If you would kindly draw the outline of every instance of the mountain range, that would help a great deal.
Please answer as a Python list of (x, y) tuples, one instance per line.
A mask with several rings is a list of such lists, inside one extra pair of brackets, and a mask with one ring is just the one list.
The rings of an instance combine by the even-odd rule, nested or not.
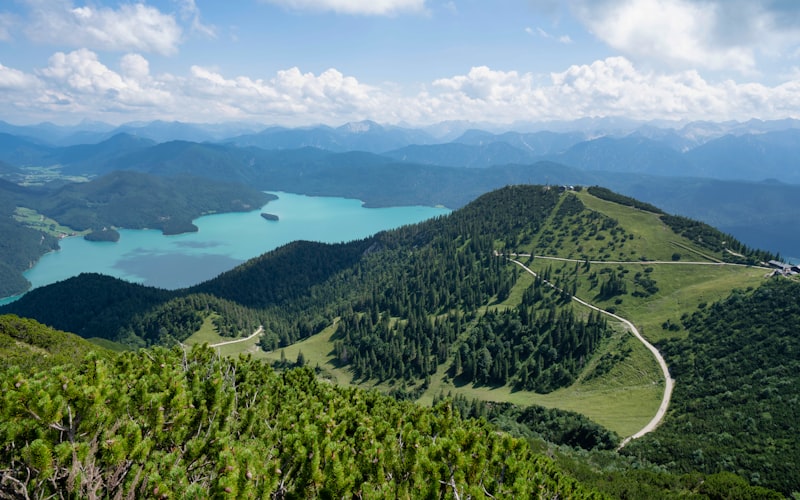
[(601, 185), (655, 204), (673, 213), (700, 219), (731, 233), (751, 245), (768, 248), (787, 256), (800, 256), (800, 237), (786, 229), (795, 224), (798, 211), (800, 172), (796, 160), (800, 155), (800, 129), (796, 120), (674, 124), (605, 120), (584, 120), (577, 122), (534, 126), (521, 124), (518, 131), (482, 131), (467, 123), (448, 123), (422, 129), (357, 122), (334, 128), (325, 126), (294, 129), (237, 124), (213, 125), (156, 122), (131, 124), (115, 127), (99, 123), (60, 128), (51, 124), (15, 126), (0, 122), (0, 177), (19, 183), (26, 182), (26, 167), (53, 167), (66, 176), (92, 177), (118, 170), (137, 170), (160, 176), (191, 175), (244, 183), (259, 189), (359, 198), (369, 206), (421, 204), (459, 208), (484, 192), (509, 184), (526, 183)]

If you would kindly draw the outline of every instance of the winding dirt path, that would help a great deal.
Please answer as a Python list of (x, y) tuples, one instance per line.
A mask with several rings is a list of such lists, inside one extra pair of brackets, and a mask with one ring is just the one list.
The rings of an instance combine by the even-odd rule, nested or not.
[(221, 342), (214, 344), (210, 344), (209, 347), (220, 347), (226, 345), (247, 341), (263, 333), (263, 326), (259, 326), (251, 335), (245, 338), (240, 338), (233, 340)]
[[(654, 430), (660, 424), (664, 417), (668, 408), (671, 398), (674, 386), (674, 379), (671, 378), (667, 364), (663, 357), (657, 349), (643, 337), (633, 323), (626, 319), (597, 307), (575, 296), (571, 296), (573, 300), (589, 308), (611, 317), (625, 325), (633, 334), (654, 356), (660, 367), (665, 381), (665, 385), (661, 403), (655, 415), (648, 424), (634, 434), (624, 439), (618, 448), (620, 449), (633, 439), (637, 439)], [(522, 268), (531, 275), (537, 276), (537, 274), (518, 260), (508, 257), (509, 260)], [(557, 288), (552, 283), (545, 281), (550, 287)]]
[[(619, 261), (589, 260), (590, 264), (624, 265), (635, 264), (647, 265), (651, 264), (666, 265), (689, 265), (712, 266), (754, 267), (769, 270), (770, 268), (763, 265), (756, 265), (735, 263), (715, 261), (660, 261), (656, 260), (638, 261)], [(582, 263), (586, 262), (585, 260), (550, 256), (534, 255), (534, 259), (541, 259), (565, 262), (575, 262)], [(530, 257), (530, 254), (519, 254), (511, 253), (510, 256), (515, 257)]]

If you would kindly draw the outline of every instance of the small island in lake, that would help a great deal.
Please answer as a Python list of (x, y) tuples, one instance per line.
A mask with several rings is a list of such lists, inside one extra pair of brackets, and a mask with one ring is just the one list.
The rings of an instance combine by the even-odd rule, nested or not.
[(278, 221), (279, 219), (278, 215), (267, 213), (261, 213), (261, 217), (269, 221)]
[(115, 229), (111, 228), (104, 228), (101, 230), (94, 230), (84, 235), (84, 239), (88, 241), (101, 241), (116, 242), (120, 240), (120, 235)]

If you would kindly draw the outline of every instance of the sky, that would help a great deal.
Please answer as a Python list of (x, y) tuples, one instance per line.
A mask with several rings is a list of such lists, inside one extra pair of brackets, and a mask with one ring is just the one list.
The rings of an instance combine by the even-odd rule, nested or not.
[(335, 125), (364, 120), (408, 126), (423, 126), (451, 120), (493, 124), (532, 123), (616, 116), (635, 120), (712, 121), (800, 118), (800, 0), (136, 0), (0, 0), (0, 120), (18, 124), (100, 121), (113, 124), (157, 120), (203, 123), (242, 122), (289, 126)]

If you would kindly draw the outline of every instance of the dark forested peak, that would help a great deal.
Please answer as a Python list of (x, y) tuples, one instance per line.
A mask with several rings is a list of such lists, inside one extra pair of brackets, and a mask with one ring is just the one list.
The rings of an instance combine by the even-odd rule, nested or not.
[(191, 220), (207, 213), (256, 210), (275, 197), (241, 184), (185, 175), (162, 177), (134, 171), (116, 171), (88, 182), (69, 184), (56, 191), (50, 196), (34, 200), (32, 208), (76, 230), (95, 229), (110, 226), (129, 228), (157, 228), (168, 234), (197, 231)]
[(333, 244), (305, 241), (295, 241), (249, 261), (211, 280), (191, 288), (189, 291), (207, 293), (250, 307), (265, 307), (288, 302), (308, 295), (310, 288), (323, 282), (333, 275), (354, 265), (376, 241), (370, 238), (347, 243)]
[(479, 216), (490, 218), (510, 216), (532, 217), (536, 214), (541, 215), (546, 214), (554, 206), (560, 194), (559, 186), (529, 185), (510, 185), (483, 195), (468, 204), (462, 209), (453, 214), (457, 218)]
[(613, 202), (621, 205), (628, 206), (657, 214), (663, 214), (664, 212), (659, 208), (647, 203), (642, 202), (633, 198), (616, 193), (606, 188), (599, 186), (591, 186), (586, 190), (592, 195), (604, 200)]
[[(167, 300), (172, 296), (172, 292), (130, 283), (113, 277), (92, 273), (83, 273), (78, 276), (47, 286), (34, 289), (13, 303), (0, 307), (0, 312), (10, 312), (21, 316), (35, 318), (42, 323), (86, 337), (99, 336), (94, 324), (112, 321), (118, 325), (124, 325), (136, 314)], [(116, 329), (107, 333), (108, 338), (113, 338)]]

